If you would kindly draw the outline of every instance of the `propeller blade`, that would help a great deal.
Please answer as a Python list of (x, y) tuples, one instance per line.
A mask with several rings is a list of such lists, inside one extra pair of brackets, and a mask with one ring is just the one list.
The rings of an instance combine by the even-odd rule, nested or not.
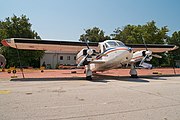
[(77, 66), (77, 68), (81, 66), (88, 56), (88, 53), (79, 63)]
[(145, 59), (149, 56), (147, 54), (141, 61), (139, 65), (140, 66), (144, 63)]
[(89, 50), (90, 48), (87, 42), (86, 41), (86, 45)]
[(156, 54), (152, 54), (152, 56), (158, 58), (162, 58), (162, 56)]
[(142, 38), (143, 42), (146, 49), (147, 52), (148, 50), (147, 46), (143, 37)]

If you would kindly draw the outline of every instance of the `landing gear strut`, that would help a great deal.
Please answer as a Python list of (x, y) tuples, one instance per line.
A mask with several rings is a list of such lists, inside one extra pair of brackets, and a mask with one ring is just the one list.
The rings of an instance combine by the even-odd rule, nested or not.
[(138, 78), (136, 69), (135, 68), (134, 64), (131, 64), (131, 68), (129, 73), (131, 76), (131, 78)]
[(86, 66), (86, 80), (92, 80), (92, 70), (90, 68), (90, 64), (89, 64), (87, 65)]

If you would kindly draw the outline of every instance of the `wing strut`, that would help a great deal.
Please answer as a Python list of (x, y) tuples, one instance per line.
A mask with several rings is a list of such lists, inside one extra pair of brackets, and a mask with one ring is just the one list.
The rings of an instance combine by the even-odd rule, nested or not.
[(20, 68), (23, 78), (25, 78), (23, 70), (21, 61), (19, 52), (17, 48), (17, 45), (15, 44), (17, 52), (20, 65)]

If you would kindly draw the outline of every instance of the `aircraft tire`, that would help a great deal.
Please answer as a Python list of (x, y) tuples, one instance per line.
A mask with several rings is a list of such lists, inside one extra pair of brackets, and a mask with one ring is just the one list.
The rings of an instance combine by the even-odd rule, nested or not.
[(138, 78), (138, 76), (136, 75), (131, 75), (131, 78)]
[(92, 80), (92, 77), (90, 76), (86, 76), (86, 80)]

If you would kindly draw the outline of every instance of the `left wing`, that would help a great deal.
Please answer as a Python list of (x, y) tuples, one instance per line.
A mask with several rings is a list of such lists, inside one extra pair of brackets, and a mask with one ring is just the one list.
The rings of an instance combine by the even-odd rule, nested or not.
[[(149, 50), (153, 52), (154, 53), (162, 53), (168, 51), (172, 51), (178, 49), (179, 47), (175, 45), (171, 45), (157, 44), (146, 44), (146, 45), (148, 49)], [(146, 48), (144, 44), (126, 44), (126, 46), (128, 46), (132, 48), (133, 48), (133, 52), (144, 50), (146, 50)]]

